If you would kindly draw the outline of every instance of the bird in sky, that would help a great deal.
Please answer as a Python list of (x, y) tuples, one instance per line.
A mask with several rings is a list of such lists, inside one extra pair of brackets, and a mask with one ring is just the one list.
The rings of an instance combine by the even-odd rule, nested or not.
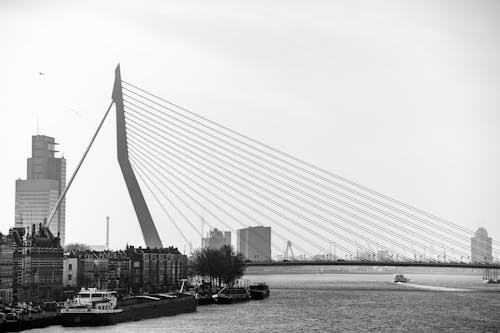
[(82, 117), (82, 114), (75, 109), (76, 108), (71, 107), (70, 109), (76, 116), (81, 117)]
[(39, 72), (39, 75), (45, 76), (45, 74), (41, 72)]

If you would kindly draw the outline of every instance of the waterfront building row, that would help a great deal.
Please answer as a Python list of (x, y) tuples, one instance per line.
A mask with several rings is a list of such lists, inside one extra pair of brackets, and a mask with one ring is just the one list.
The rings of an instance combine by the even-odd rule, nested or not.
[(64, 257), (63, 279), (64, 287), (68, 290), (78, 290), (83, 287), (88, 288), (92, 287), (109, 290), (116, 290), (124, 294), (148, 292), (162, 292), (178, 288), (182, 279), (187, 277), (187, 256), (180, 253), (177, 249), (172, 247), (160, 249), (156, 249), (128, 246), (125, 250), (117, 251), (71, 251)]
[(127, 246), (125, 250), (117, 251), (71, 251), (65, 254), (60, 242), (60, 238), (53, 235), (50, 229), (40, 225), (31, 225), (31, 228), (13, 228), (5, 235), (0, 233), (0, 304), (8, 304), (14, 302), (30, 302), (37, 303), (56, 300), (64, 300), (72, 293), (83, 287), (94, 287), (111, 290), (116, 290), (124, 294), (148, 292), (161, 292), (179, 288), (181, 280), (187, 276), (187, 256), (180, 253), (177, 249), (172, 247), (159, 249), (155, 249)]

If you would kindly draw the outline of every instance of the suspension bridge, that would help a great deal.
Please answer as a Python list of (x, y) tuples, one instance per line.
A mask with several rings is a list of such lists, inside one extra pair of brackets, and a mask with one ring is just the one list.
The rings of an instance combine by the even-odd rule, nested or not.
[[(335, 265), (439, 267), (500, 269), (498, 242), (461, 226), (295, 157), (195, 113), (149, 91), (140, 85), (123, 80), (119, 65), (116, 69), (111, 103), (59, 201), (64, 197), (113, 105), (116, 109), (117, 149), (118, 160), (147, 247), (159, 247), (163, 245), (155, 223), (168, 223), (170, 232), (177, 232), (185, 243), (190, 245), (194, 234), (199, 239), (203, 238), (200, 215), (209, 227), (233, 231), (250, 226), (270, 226), (272, 231), (272, 251), (276, 256), (249, 261), (248, 266)], [(475, 257), (471, 257), (471, 240), (473, 236), (479, 239)], [(57, 203), (47, 221), (51, 222), (57, 208)]]

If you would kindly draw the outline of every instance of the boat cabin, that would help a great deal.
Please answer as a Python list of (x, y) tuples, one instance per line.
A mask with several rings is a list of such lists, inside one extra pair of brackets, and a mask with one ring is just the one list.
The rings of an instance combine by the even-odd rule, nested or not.
[(75, 298), (73, 302), (75, 303), (74, 305), (86, 306), (92, 308), (101, 309), (103, 310), (107, 309), (111, 309), (115, 307), (117, 302), (117, 298), (116, 291), (105, 291), (97, 290), (97, 288), (82, 288), (81, 290)]

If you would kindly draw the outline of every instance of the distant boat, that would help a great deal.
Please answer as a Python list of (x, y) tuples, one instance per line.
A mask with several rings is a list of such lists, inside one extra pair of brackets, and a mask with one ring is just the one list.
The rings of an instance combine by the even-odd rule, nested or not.
[(263, 283), (259, 283), (254, 285), (250, 285), (250, 294), (252, 299), (263, 299), (269, 297), (270, 293), (268, 284)]
[(407, 278), (403, 276), (405, 275), (401, 274), (399, 274), (395, 276), (394, 281), (395, 283), (399, 282), (403, 282), (405, 283), (411, 281)]

